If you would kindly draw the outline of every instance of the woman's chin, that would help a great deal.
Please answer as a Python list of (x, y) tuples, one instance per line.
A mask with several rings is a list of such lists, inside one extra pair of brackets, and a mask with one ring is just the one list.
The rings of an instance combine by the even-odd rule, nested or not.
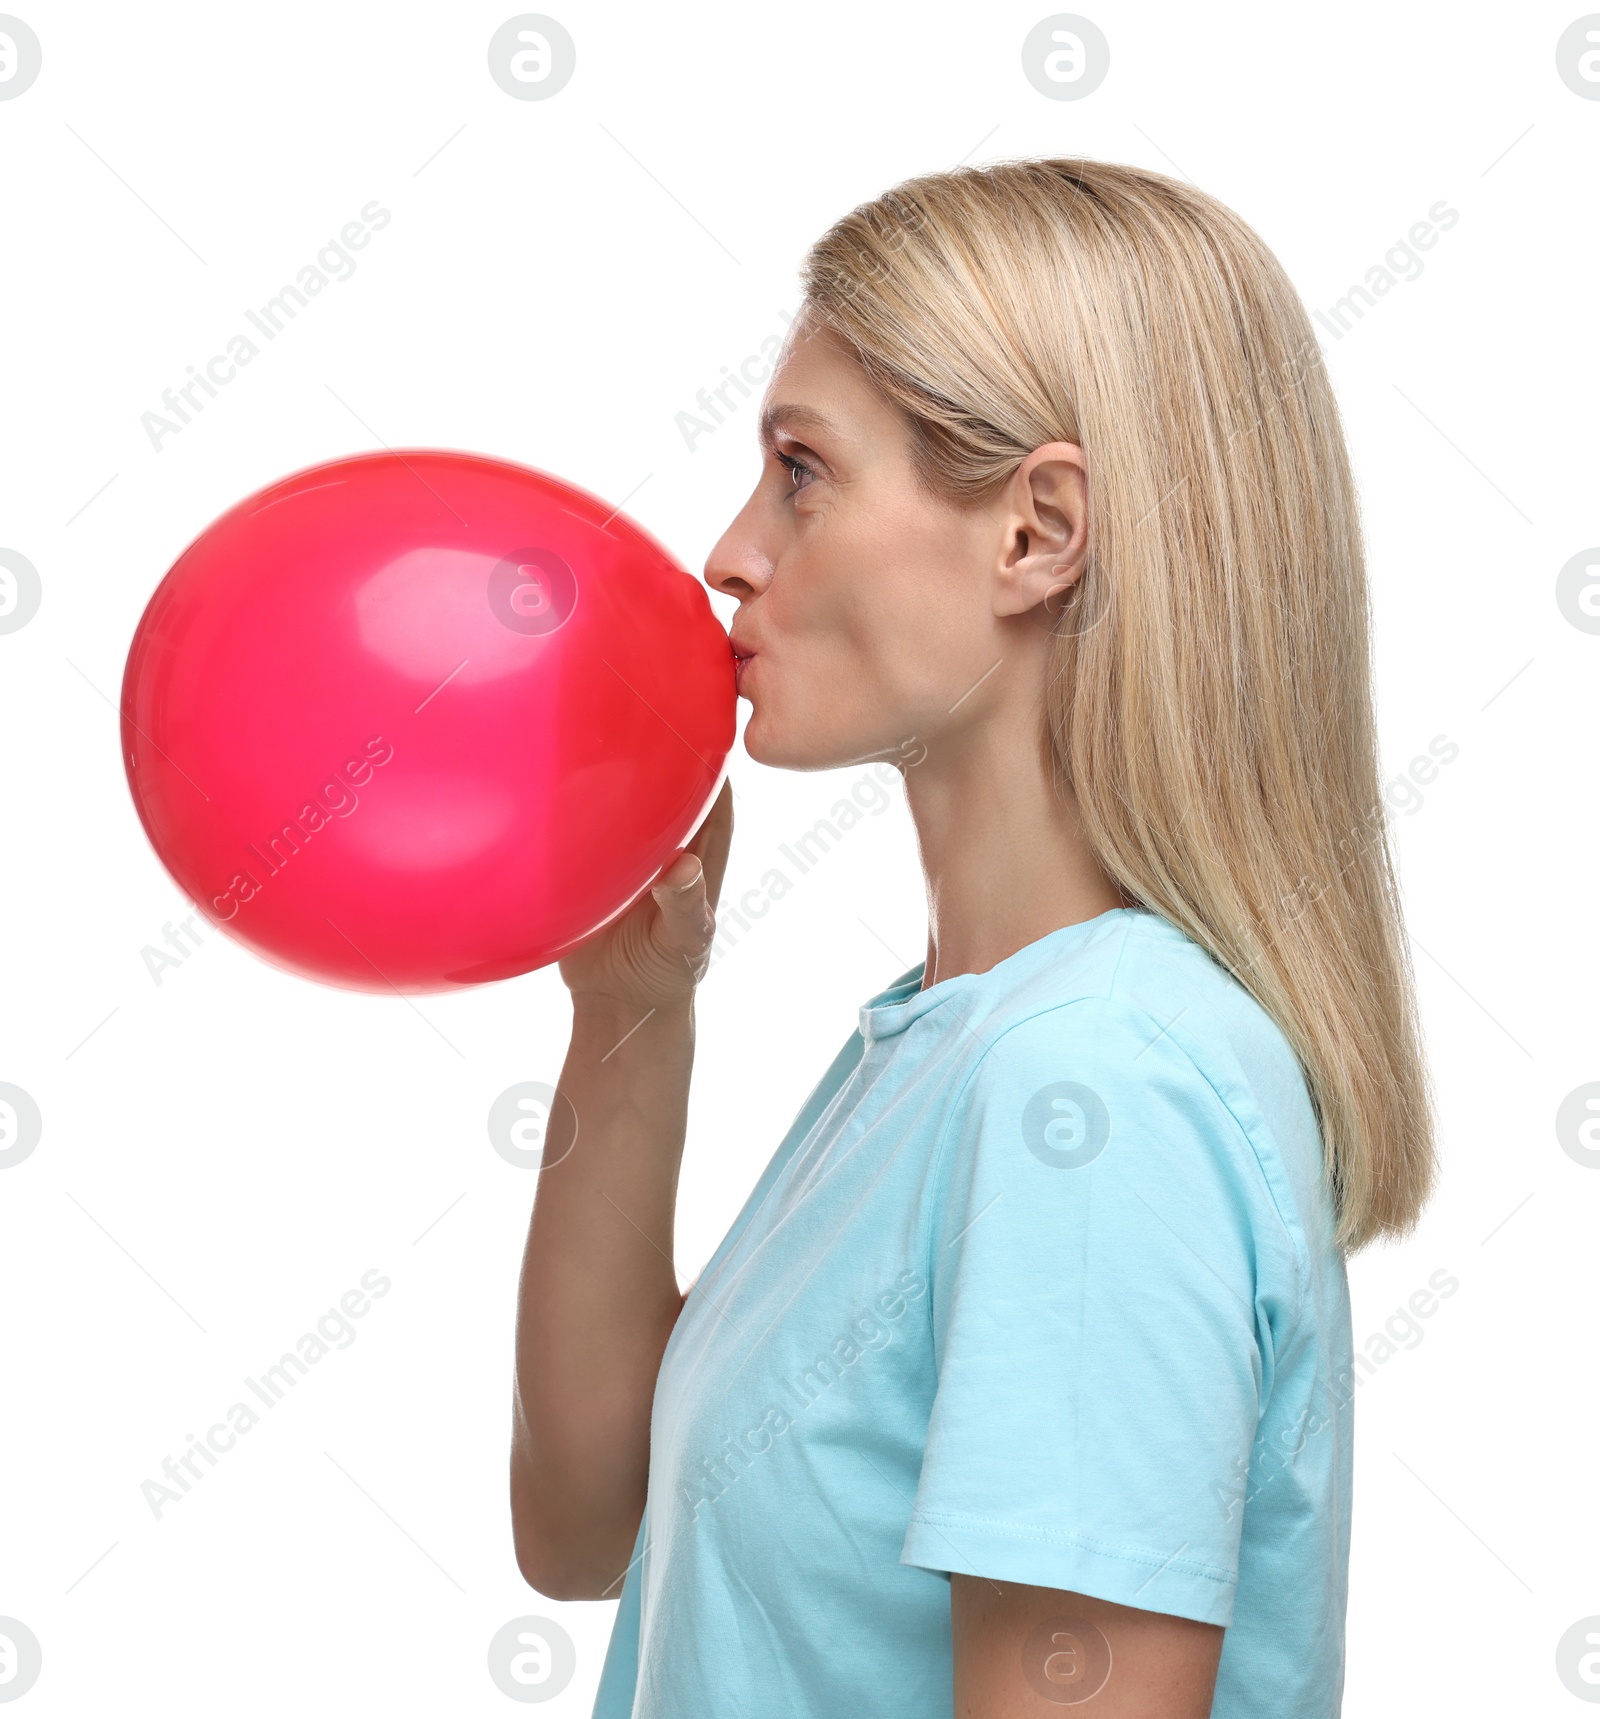
[(773, 768), (805, 771), (829, 768), (836, 761), (823, 755), (812, 736), (809, 740), (788, 730), (753, 709), (744, 729), (743, 742), (746, 753), (754, 761)]
[(758, 715), (753, 712), (744, 729), (743, 742), (746, 753), (753, 761), (775, 768), (793, 768), (788, 750), (769, 730)]

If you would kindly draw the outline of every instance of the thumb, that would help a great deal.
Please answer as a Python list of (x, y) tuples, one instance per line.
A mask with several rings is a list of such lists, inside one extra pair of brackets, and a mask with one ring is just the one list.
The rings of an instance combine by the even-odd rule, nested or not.
[(693, 956), (703, 953), (715, 930), (714, 916), (707, 900), (704, 868), (697, 853), (682, 852), (652, 888), (651, 892), (660, 910), (662, 931), (674, 951)]

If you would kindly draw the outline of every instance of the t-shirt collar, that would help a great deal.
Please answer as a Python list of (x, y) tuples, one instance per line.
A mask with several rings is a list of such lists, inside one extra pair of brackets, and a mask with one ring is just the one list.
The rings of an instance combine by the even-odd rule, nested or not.
[(958, 973), (925, 989), (920, 988), (927, 962), (922, 961), (859, 1007), (859, 1032), (868, 1045), (900, 1034), (924, 1015), (976, 987), (1009, 989), (1073, 944), (1141, 910), (1117, 907), (1086, 920), (1059, 927), (1009, 955), (983, 973)]

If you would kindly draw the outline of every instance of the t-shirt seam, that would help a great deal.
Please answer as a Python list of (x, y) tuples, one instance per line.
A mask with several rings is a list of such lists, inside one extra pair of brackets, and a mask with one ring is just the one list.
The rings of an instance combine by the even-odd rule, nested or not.
[(1177, 1036), (1139, 1004), (1125, 999), (1112, 999), (1108, 992), (1106, 1000), (1142, 1017), (1158, 1029), (1158, 1035), (1166, 1037), (1208, 1089), (1245, 1144), (1260, 1176), (1262, 1186), (1287, 1238), (1294, 1277), (1296, 1315), (1286, 1337), (1296, 1330), (1305, 1312), (1306, 1287), (1310, 1276), (1309, 1243), (1291, 1225), (1279, 1201), (1274, 1182), (1262, 1160), (1262, 1153), (1250, 1131), (1218, 1088), (1211, 1076)]
[(936, 1530), (940, 1527), (982, 1529), (1020, 1543), (1040, 1543), (1071, 1548), (1133, 1564), (1141, 1568), (1172, 1569), (1231, 1586), (1237, 1583), (1236, 1574), (1198, 1559), (1186, 1559), (1137, 1548), (1118, 1546), (1089, 1535), (951, 1512), (912, 1509), (910, 1524), (923, 1523)]
[(1294, 1274), (1298, 1324), (1310, 1270), (1309, 1243), (1295, 1231), (1283, 1209), (1255, 1139), (1204, 1067), (1175, 1034), (1140, 1004), (1113, 994), (1134, 922), (1124, 925), (1124, 935), (1104, 990), (1041, 1007), (1003, 1030), (974, 1065), (973, 1076), (1003, 1038), (1015, 1029), (1051, 1011), (1084, 1002), (1102, 1001), (1140, 1016), (1157, 1029), (1157, 1037), (1167, 1037), (1199, 1079), (1205, 1084), (1244, 1142), (1259, 1172), (1262, 1186), (1288, 1240)]
[[(1159, 1036), (1166, 1038), (1209, 1091), (1242, 1140), (1256, 1166), (1262, 1188), (1285, 1235), (1293, 1277), (1294, 1313), (1273, 1349), (1274, 1357), (1290, 1348), (1308, 1316), (1308, 1287), (1311, 1276), (1308, 1242), (1290, 1224), (1278, 1198), (1273, 1177), (1268, 1174), (1256, 1141), (1207, 1071), (1171, 1029), (1171, 1023), (1164, 1025), (1138, 1003), (1125, 998), (1113, 998), (1108, 987), (1105, 1001), (1142, 1018), (1156, 1028)], [(1258, 1427), (1266, 1417), (1268, 1397), (1260, 1398)]]
[[(1138, 921), (1124, 921), (1121, 939), (1109, 977), (1102, 989), (1060, 1001), (1044, 1003), (1003, 1028), (976, 1059), (954, 1095), (930, 1162), (930, 1187), (941, 1189), (954, 1125), (967, 1090), (1003, 1040), (1013, 1032), (1044, 1015), (1086, 1003), (1103, 1002), (1137, 1015), (1158, 1028), (1157, 1037), (1166, 1037), (1212, 1095), (1245, 1144), (1257, 1169), (1261, 1184), (1287, 1238), (1294, 1285), (1295, 1309), (1280, 1346), (1286, 1348), (1306, 1318), (1307, 1285), (1310, 1277), (1309, 1243), (1296, 1235), (1283, 1210), (1254, 1138), (1205, 1070), (1173, 1033), (1138, 1003), (1112, 996), (1126, 947)], [(934, 1252), (933, 1248), (935, 1200), (929, 1200), (924, 1220), (925, 1234), (921, 1244), (927, 1283), (933, 1284)], [(930, 1294), (927, 1312), (931, 1330), (933, 1298)]]
[[(1206, 1084), (1245, 1140), (1260, 1171), (1266, 1192), (1290, 1242), (1291, 1257), (1295, 1272), (1297, 1303), (1303, 1304), (1306, 1286), (1311, 1274), (1310, 1261), (1310, 1243), (1303, 1233), (1297, 1239), (1295, 1230), (1290, 1224), (1279, 1201), (1271, 1178), (1267, 1175), (1260, 1152), (1250, 1132), (1217, 1087), (1211, 1077), (1190, 1051), (1184, 1048), (1174, 1035), (1167, 1034), (1167, 1028), (1161, 1028), (1162, 1033), (1173, 1037), (1173, 1041), (1190, 1065)], [(1199, 946), (1220, 974), (1238, 987), (1264, 1013), (1268, 1013), (1258, 999), (1224, 966), (1215, 960), (1203, 946)], [(1126, 1002), (1124, 1006), (1136, 1011), (1154, 1023), (1156, 1018), (1136, 1003)], [(1117, 976), (1115, 970), (1107, 992), (1108, 1001)], [(1275, 1021), (1270, 1023), (1281, 1033)], [(1121, 950), (1117, 961), (1120, 968)]]

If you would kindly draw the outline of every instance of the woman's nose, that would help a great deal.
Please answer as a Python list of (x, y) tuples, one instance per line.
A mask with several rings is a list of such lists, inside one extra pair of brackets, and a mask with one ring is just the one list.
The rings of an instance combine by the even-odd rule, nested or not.
[(704, 575), (706, 585), (719, 593), (739, 599), (758, 594), (766, 589), (773, 575), (774, 564), (770, 555), (748, 530), (741, 514), (721, 537), (707, 558)]

